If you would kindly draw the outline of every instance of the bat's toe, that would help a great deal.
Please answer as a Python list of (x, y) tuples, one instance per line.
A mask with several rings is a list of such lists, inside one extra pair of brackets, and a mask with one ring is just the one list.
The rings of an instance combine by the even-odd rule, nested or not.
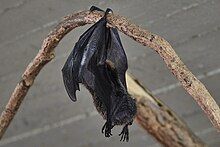
[(129, 139), (129, 134), (128, 125), (129, 124), (125, 125), (123, 129), (122, 128), (122, 132), (118, 135), (121, 136), (120, 142), (121, 141), (127, 141), (128, 143)]
[(105, 135), (105, 137), (111, 137), (112, 136), (111, 129), (114, 127), (107, 121), (102, 128), (102, 133), (106, 134)]
[(95, 6), (91, 6), (90, 9), (91, 12), (96, 10), (97, 11), (103, 11), (103, 10)]

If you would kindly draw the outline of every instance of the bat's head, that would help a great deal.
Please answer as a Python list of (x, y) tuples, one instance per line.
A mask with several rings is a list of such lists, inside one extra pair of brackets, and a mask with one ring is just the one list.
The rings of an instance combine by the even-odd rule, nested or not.
[(112, 117), (112, 124), (114, 125), (118, 125), (129, 124), (127, 123), (132, 122), (136, 114), (137, 110), (136, 103), (135, 99), (134, 99), (129, 95), (124, 95), (123, 99), (124, 100), (118, 103), (117, 108), (116, 108)]

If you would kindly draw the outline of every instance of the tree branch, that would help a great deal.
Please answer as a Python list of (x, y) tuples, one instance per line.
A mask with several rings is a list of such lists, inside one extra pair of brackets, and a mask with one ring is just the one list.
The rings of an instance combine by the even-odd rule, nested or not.
[[(219, 121), (220, 123), (219, 108), (217, 104), (205, 88), (196, 78), (185, 66), (173, 50), (171, 46), (162, 38), (145, 30), (142, 29), (135, 25), (131, 23), (126, 19), (117, 15), (112, 14), (108, 16), (108, 18), (110, 24), (116, 27), (127, 35), (131, 37), (135, 40), (156, 50), (159, 54), (164, 60), (167, 65), (172, 72), (181, 82), (183, 86), (187, 91), (188, 93), (192, 95), (206, 113), (215, 126), (216, 128), (220, 128)], [(95, 12), (91, 13), (88, 11), (84, 11), (71, 15), (69, 15), (63, 19), (59, 25), (46, 37), (39, 52), (32, 62), (28, 66), (23, 75), (21, 81), (17, 85), (8, 102), (5, 109), (2, 113), (0, 119), (0, 139), (6, 130), (17, 111), (26, 94), (33, 83), (35, 78), (43, 67), (46, 64), (54, 58), (54, 49), (62, 38), (70, 31), (78, 26), (82, 26), (86, 24), (93, 23), (99, 20), (103, 16), (103, 12)], [(141, 114), (137, 116), (144, 115), (144, 114), (140, 113)], [(138, 108), (139, 107), (140, 103), (138, 103)], [(147, 106), (145, 102), (143, 104)]]
[(143, 29), (127, 20), (127, 19), (121, 16), (117, 15), (112, 15), (108, 17), (108, 22), (112, 25), (114, 26), (128, 36), (129, 36), (135, 40), (143, 45), (148, 47), (151, 48), (157, 52), (164, 61), (171, 72), (180, 82), (183, 87), (194, 99), (199, 105), (206, 114), (207, 116), (218, 131), (220, 131), (220, 111), (219, 107), (204, 85), (194, 76), (181, 60), (175, 52), (170, 44), (163, 38), (157, 35), (152, 33), (147, 30)]
[(16, 113), (21, 104), (29, 89), (32, 85), (36, 77), (40, 71), (44, 66), (46, 64), (50, 61), (55, 57), (54, 53), (54, 49), (58, 44), (63, 37), (70, 31), (75, 28), (79, 26), (82, 26), (86, 24), (92, 22), (88, 22), (85, 18), (89, 15), (89, 11), (84, 11), (77, 13), (68, 17), (60, 22), (61, 23), (57, 25), (54, 30), (50, 32), (46, 38), (44, 40), (41, 48), (36, 56), (30, 64), (29, 64), (24, 72), (20, 81), (16, 86), (4, 110), (1, 115), (0, 120), (0, 140), (2, 137)]
[(139, 83), (139, 81), (132, 76), (128, 74), (127, 73), (126, 80), (126, 81), (128, 85), (128, 90), (131, 95), (134, 96), (137, 102), (137, 113), (136, 120), (141, 127), (142, 127), (164, 146), (173, 147), (186, 147), (191, 146), (198, 147), (202, 147), (206, 146), (200, 139), (195, 136), (184, 122), (179, 118), (177, 116), (172, 110), (156, 98), (146, 89)]

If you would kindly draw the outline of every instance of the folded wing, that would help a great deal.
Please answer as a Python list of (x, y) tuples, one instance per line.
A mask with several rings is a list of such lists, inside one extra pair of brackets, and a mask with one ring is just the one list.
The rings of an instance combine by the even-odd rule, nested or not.
[(98, 48), (102, 45), (100, 42), (103, 42), (103, 35), (105, 35), (106, 21), (106, 20), (102, 18), (85, 32), (83, 35), (81, 35), (78, 41), (74, 47), (72, 51), (62, 69), (63, 80), (64, 82), (65, 88), (71, 100), (76, 101), (76, 90), (80, 90), (79, 87), (79, 83), (82, 83), (84, 74), (88, 72), (87, 68), (89, 60), (97, 49)]
[(110, 28), (110, 47), (108, 51), (108, 55), (107, 59), (111, 61), (114, 65), (119, 75), (119, 78), (126, 89), (127, 86), (126, 85), (125, 74), (128, 68), (127, 57), (126, 55), (120, 39), (118, 32), (116, 28)]

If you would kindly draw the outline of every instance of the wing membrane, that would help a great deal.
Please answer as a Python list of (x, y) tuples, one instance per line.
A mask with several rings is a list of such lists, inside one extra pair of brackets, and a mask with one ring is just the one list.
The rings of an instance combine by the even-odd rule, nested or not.
[(76, 90), (80, 90), (79, 87), (79, 83), (82, 83), (83, 73), (86, 72), (87, 68), (88, 62), (93, 54), (97, 49), (99, 46), (100, 42), (102, 42), (101, 38), (103, 34), (103, 29), (105, 29), (106, 20), (101, 18), (98, 22), (91, 27), (82, 35), (80, 37), (73, 49), (62, 69), (63, 80), (64, 82), (65, 88), (71, 100), (76, 101)]

